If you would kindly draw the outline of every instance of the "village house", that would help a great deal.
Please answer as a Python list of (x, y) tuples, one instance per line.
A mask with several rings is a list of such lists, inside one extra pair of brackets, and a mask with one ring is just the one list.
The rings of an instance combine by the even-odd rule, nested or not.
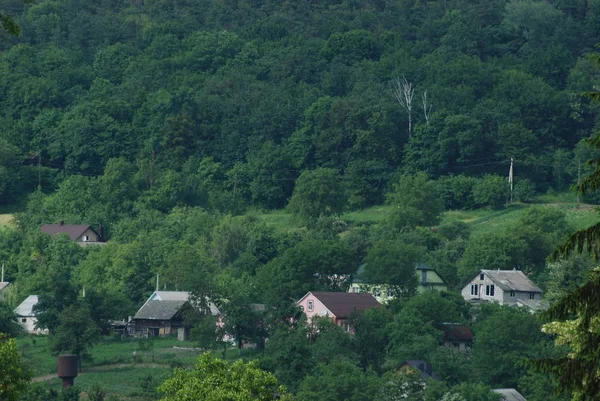
[[(438, 274), (434, 268), (422, 263), (415, 264), (415, 275), (417, 276), (418, 282), (417, 292), (421, 293), (432, 290), (443, 291), (447, 291), (447, 284), (442, 277)], [(361, 275), (364, 271), (365, 265), (361, 265), (357, 273), (356, 277), (351, 284), (348, 291), (351, 293), (370, 293), (381, 303), (385, 303), (394, 298), (388, 289), (388, 284), (368, 283), (361, 279)]]
[[(136, 336), (141, 337), (145, 337), (166, 336), (176, 334), (179, 340), (187, 340), (189, 336), (189, 328), (185, 327), (183, 322), (186, 311), (200, 310), (201, 309), (193, 305), (189, 292), (173, 291), (155, 291), (142, 306), (135, 315), (130, 323), (130, 332)], [(212, 302), (208, 302), (209, 311), (205, 311), (215, 316), (220, 314), (219, 310)]]
[(52, 235), (63, 233), (67, 234), (71, 240), (75, 241), (80, 245), (84, 246), (89, 245), (103, 245), (106, 243), (102, 235), (100, 234), (89, 225), (82, 225), (64, 224), (62, 221), (57, 224), (46, 224), (41, 227), (42, 232)]
[(544, 308), (542, 301), (542, 290), (536, 285), (520, 270), (512, 269), (514, 270), (481, 270), (468, 281), (462, 289), (461, 294), (465, 300), (472, 302), (497, 302), (505, 305), (526, 307), (533, 311), (537, 311)]
[(471, 349), (474, 335), (468, 326), (464, 324), (452, 323), (443, 323), (434, 326), (444, 333), (440, 346), (443, 346), (456, 349), (460, 351), (465, 351)]
[(419, 374), (425, 383), (430, 380), (439, 381), (440, 377), (432, 370), (432, 366), (426, 362), (422, 360), (407, 360), (402, 362), (397, 370), (398, 374), (403, 374), (414, 373)]
[(296, 305), (301, 308), (307, 317), (309, 322), (315, 317), (322, 316), (329, 317), (336, 325), (341, 326), (348, 332), (352, 332), (352, 329), (347, 321), (353, 313), (359, 313), (365, 310), (382, 305), (370, 294), (366, 293), (325, 292), (309, 292), (298, 301), (297, 300)]
[(36, 328), (37, 319), (33, 310), (34, 306), (38, 303), (38, 295), (29, 295), (14, 311), (17, 317), (19, 325), (23, 328), (26, 333), (33, 334), (47, 334), (49, 333), (47, 329), (42, 329)]

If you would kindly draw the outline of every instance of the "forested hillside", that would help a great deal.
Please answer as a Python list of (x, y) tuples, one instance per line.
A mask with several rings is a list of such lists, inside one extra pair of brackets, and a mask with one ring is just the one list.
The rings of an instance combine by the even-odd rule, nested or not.
[[(34, 190), (39, 182), (37, 164), (43, 165), (42, 190), (50, 191), (71, 175), (101, 176), (112, 158), (123, 158), (120, 173), (137, 176), (136, 189), (147, 193), (154, 207), (167, 209), (178, 203), (232, 210), (249, 205), (267, 208), (284, 207), (301, 172), (319, 167), (333, 168), (346, 185), (351, 208), (380, 203), (393, 173), (425, 171), (435, 177), (451, 174), (507, 173), (509, 158), (515, 158), (517, 176), (533, 180), (538, 191), (566, 189), (576, 176), (576, 158), (588, 159), (585, 147), (576, 145), (593, 131), (595, 110), (581, 94), (600, 82), (598, 70), (584, 57), (600, 39), (600, 4), (596, 1), (343, 1), (108, 1), (61, 0), (38, 1), (23, 8), (22, 0), (5, 0), (1, 10), (17, 16), (23, 32), (18, 38), (3, 34), (0, 40), (0, 139), (2, 143), (0, 190), (4, 204), (12, 202), (17, 195)], [(414, 89), (410, 114), (393, 96), (396, 78)], [(172, 199), (154, 199), (166, 191)], [(209, 200), (197, 194), (210, 192)]]
[[(531, 401), (565, 401), (571, 394), (554, 395), (555, 381), (526, 364), (526, 359), (563, 357), (569, 350), (541, 331), (543, 321), (525, 309), (490, 305), (474, 308), (458, 294), (463, 285), (481, 269), (523, 270), (542, 290), (550, 305), (584, 281), (595, 263), (586, 252), (549, 262), (548, 257), (573, 231), (598, 221), (590, 206), (555, 201), (597, 166), (585, 162), (600, 157), (599, 149), (589, 139), (597, 130), (598, 107), (584, 93), (600, 87), (600, 68), (591, 55), (600, 41), (600, 0), (449, 0), (437, 1), (405, 0), (35, 0), (2, 0), (0, 15), (13, 15), (21, 35), (0, 31), (0, 210), (14, 213), (14, 222), (0, 229), (0, 260), (12, 285), (0, 307), (0, 331), (17, 335), (10, 311), (30, 294), (39, 294), (39, 325), (49, 330), (46, 353), (74, 352), (86, 358), (111, 321), (133, 315), (153, 291), (160, 274), (160, 289), (190, 291), (198, 302), (214, 301), (224, 315), (217, 335), (213, 316), (190, 314), (184, 321), (198, 347), (222, 350), (230, 345), (222, 338), (257, 344), (256, 357), (299, 400), (389, 401), (408, 394), (407, 400), (496, 401), (491, 388), (515, 387)], [(362, 264), (361, 279), (390, 287), (398, 299), (353, 319), (354, 335), (323, 319), (309, 326), (294, 303), (309, 291), (347, 291)], [(104, 234), (108, 244), (82, 247), (64, 235), (50, 236), (39, 231), (43, 223), (88, 224)], [(468, 353), (441, 346), (443, 322), (468, 325), (476, 336)], [(427, 360), (441, 380), (424, 388), (416, 377), (395, 374), (404, 360)], [(439, 273), (450, 291), (418, 293), (415, 266), (423, 264)], [(356, 218), (362, 208), (382, 209), (376, 220)], [(509, 196), (507, 176), (513, 159), (514, 190)], [(598, 194), (586, 193), (581, 203), (597, 203)], [(549, 200), (545, 206), (530, 206), (543, 193)], [(283, 216), (294, 224), (271, 224), (274, 217)], [(45, 389), (27, 399), (51, 399)], [(144, 387), (155, 396), (152, 376)], [(482, 228), (494, 216), (503, 223)]]

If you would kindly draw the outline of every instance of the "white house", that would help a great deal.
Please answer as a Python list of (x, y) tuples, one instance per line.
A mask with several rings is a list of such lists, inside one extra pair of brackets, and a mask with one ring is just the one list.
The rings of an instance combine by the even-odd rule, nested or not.
[(542, 309), (542, 290), (536, 285), (521, 271), (513, 269), (514, 270), (481, 270), (468, 281), (462, 289), (461, 294), (465, 300), (475, 302), (497, 302), (505, 305), (518, 306), (523, 306), (535, 311)]
[(25, 331), (30, 334), (47, 334), (49, 333), (47, 329), (43, 329), (36, 328), (37, 319), (33, 311), (33, 307), (38, 303), (38, 295), (29, 295), (14, 311), (17, 316), (18, 322)]

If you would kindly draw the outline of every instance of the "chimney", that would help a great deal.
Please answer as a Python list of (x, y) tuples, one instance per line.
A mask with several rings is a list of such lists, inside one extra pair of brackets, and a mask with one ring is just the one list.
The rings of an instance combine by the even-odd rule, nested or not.
[(2, 264), (1, 279), (0, 283), (1, 282), (4, 282), (4, 280), (5, 266), (3, 262)]
[(64, 225), (64, 221), (63, 220), (59, 220), (58, 223), (59, 226), (63, 226)]
[(159, 291), (159, 274), (157, 274), (156, 281), (156, 291)]

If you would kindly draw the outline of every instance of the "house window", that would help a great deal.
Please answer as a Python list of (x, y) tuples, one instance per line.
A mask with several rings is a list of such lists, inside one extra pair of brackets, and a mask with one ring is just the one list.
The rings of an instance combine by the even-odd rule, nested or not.
[(85, 242), (89, 241), (89, 237), (88, 235), (84, 235), (82, 238), (83, 241)]
[(313, 301), (309, 301), (307, 302), (308, 310), (309, 311), (313, 311), (314, 305), (313, 306)]
[(480, 280), (484, 280), (484, 274), (480, 274)]
[(21, 321), (22, 323), (26, 323), (27, 319), (26, 318), (22, 318)]
[(515, 291), (513, 290), (510, 291), (510, 296), (513, 297), (515, 297)]
[(535, 299), (535, 294), (534, 292), (530, 292), (529, 297), (529, 299), (533, 299), (531, 300)]
[(478, 295), (478, 285), (472, 284), (471, 287), (471, 295), (476, 295), (474, 296)]
[(486, 288), (486, 295), (493, 297), (495, 293), (495, 289), (494, 285), (487, 285)]

